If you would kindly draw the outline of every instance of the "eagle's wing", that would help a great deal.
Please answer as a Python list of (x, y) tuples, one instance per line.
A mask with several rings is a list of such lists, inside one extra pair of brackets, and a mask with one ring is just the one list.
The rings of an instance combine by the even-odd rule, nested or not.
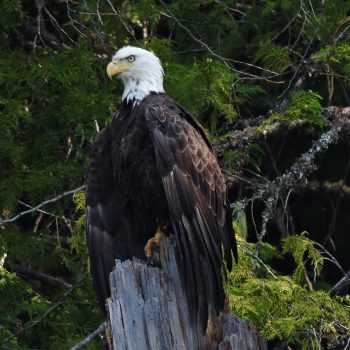
[(119, 193), (115, 187), (114, 176), (110, 148), (110, 128), (108, 127), (100, 132), (93, 145), (91, 155), (91, 161), (86, 181), (87, 225), (86, 229), (88, 246), (90, 258), (90, 268), (92, 275), (94, 284), (101, 309), (106, 313), (105, 302), (110, 293), (109, 282), (109, 275), (113, 268), (117, 258), (124, 260), (128, 258), (128, 246), (125, 240), (131, 230), (129, 221)]
[(173, 228), (176, 234), (181, 250), (185, 274), (186, 288), (197, 319), (205, 328), (208, 315), (208, 303), (216, 312), (223, 308), (224, 296), (221, 274), (222, 261), (221, 252), (221, 245), (223, 246), (224, 256), (228, 269), (232, 267), (231, 251), (237, 257), (236, 241), (232, 227), (231, 213), (227, 199), (227, 188), (216, 158), (202, 128), (195, 122), (193, 118), (174, 102), (169, 99), (151, 104), (146, 108), (145, 115), (155, 150), (158, 169), (161, 174), (168, 204)]

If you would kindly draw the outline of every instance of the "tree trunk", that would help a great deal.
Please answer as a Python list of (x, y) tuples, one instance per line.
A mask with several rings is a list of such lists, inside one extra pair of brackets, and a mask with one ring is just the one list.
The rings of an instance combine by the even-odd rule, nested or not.
[(108, 308), (110, 324), (111, 342), (111, 348), (115, 350), (193, 350), (200, 349), (217, 350), (267, 350), (266, 344), (255, 328), (246, 321), (238, 318), (236, 316), (222, 313), (218, 316), (212, 315), (209, 319), (207, 332), (204, 336), (199, 327), (194, 326), (190, 316), (182, 280), (176, 258), (177, 250), (175, 239), (168, 238), (162, 242), (160, 249), (160, 260), (162, 269), (148, 266), (147, 262), (135, 259), (122, 262), (117, 259), (115, 268), (111, 275), (111, 296), (108, 300)]

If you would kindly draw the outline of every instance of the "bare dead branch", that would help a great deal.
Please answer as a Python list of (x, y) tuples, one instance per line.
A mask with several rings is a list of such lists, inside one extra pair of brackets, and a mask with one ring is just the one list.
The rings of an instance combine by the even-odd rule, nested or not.
[[(319, 155), (324, 153), (331, 144), (335, 143), (343, 136), (344, 130), (349, 132), (350, 122), (350, 107), (343, 108), (335, 107), (329, 107), (324, 110), (324, 115), (329, 121), (328, 126), (330, 126), (329, 130), (323, 133), (318, 140), (315, 141), (309, 150), (300, 156), (289, 170), (272, 181), (267, 180), (263, 183), (255, 187), (254, 195), (252, 199), (243, 198), (242, 202), (245, 206), (250, 202), (254, 203), (255, 200), (261, 200), (264, 204), (264, 208), (262, 214), (262, 222), (260, 232), (256, 229), (258, 241), (261, 243), (267, 231), (267, 224), (272, 219), (279, 201), (286, 207), (289, 196), (295, 187), (307, 182), (307, 180), (311, 174), (317, 167), (316, 162)], [(218, 148), (218, 143), (214, 144), (214, 149), (220, 152), (224, 149), (228, 149), (228, 144), (235, 146), (243, 145), (244, 148), (256, 135), (257, 127), (252, 127), (244, 138), (238, 138), (232, 137), (223, 145), (221, 140)], [(262, 133), (265, 137), (264, 129)]]
[(298, 185), (295, 189), (295, 191), (303, 191), (320, 192), (324, 193), (325, 192), (332, 193), (336, 194), (340, 196), (350, 196), (350, 186), (347, 185), (344, 181), (345, 180), (341, 180), (334, 182), (326, 181), (322, 182), (314, 181), (303, 184)]
[(41, 35), (42, 15), (42, 11), (44, 6), (44, 4), (43, 0), (36, 0), (35, 3), (37, 10), (36, 18), (35, 21), (36, 27), (36, 31), (35, 36), (33, 42), (33, 48), (34, 52), (37, 46), (37, 42), (38, 38), (44, 43), (44, 42)]
[[(261, 125), (253, 126), (247, 126), (242, 130), (238, 130), (231, 134), (213, 143), (213, 147), (218, 157), (221, 158), (226, 150), (232, 149), (239, 150), (243, 150), (252, 142), (261, 138), (265, 138), (278, 132), (280, 127), (285, 124), (281, 121), (277, 120), (261, 128)], [(325, 120), (330, 122), (331, 125), (341, 119), (350, 119), (350, 107), (341, 108), (343, 107), (330, 106), (330, 107), (325, 108), (323, 112)], [(303, 127), (308, 121), (300, 121), (290, 126), (292, 127), (297, 128)]]
[[(70, 219), (69, 219), (64, 216), (60, 216), (50, 212), (40, 209), (36, 209), (36, 211), (40, 212), (40, 213), (48, 215), (54, 217), (54, 218), (63, 220), (67, 225), (68, 226), (70, 226), (69, 223), (75, 223), (78, 221)], [(34, 207), (24, 202), (19, 200), (18, 203), (19, 203), (29, 208), (34, 209)]]
[[(334, 36), (334, 43), (336, 43), (342, 40), (350, 35), (350, 24), (348, 24), (350, 22), (350, 18), (349, 15), (337, 29), (337, 30), (335, 31), (340, 34), (337, 35), (338, 36)], [(340, 29), (345, 25), (343, 24), (347, 24), (344, 29), (342, 30)], [(341, 32), (339, 33), (339, 32), (340, 30), (342, 31)]]
[(261, 185), (256, 194), (256, 198), (266, 198), (270, 200), (274, 197), (273, 204), (276, 204), (279, 194), (283, 191), (287, 191), (299, 183), (306, 181), (310, 174), (315, 170), (316, 166), (315, 162), (317, 157), (328, 149), (329, 145), (338, 141), (341, 135), (342, 128), (349, 124), (350, 120), (346, 119), (342, 122), (338, 120), (329, 130), (322, 134), (318, 140), (314, 142), (310, 149), (306, 153), (302, 154), (299, 158), (288, 171), (266, 185)]
[(64, 281), (63, 279), (51, 276), (41, 272), (35, 270), (31, 268), (29, 268), (16, 264), (11, 263), (7, 261), (6, 261), (4, 265), (4, 266), (8, 271), (13, 272), (14, 272), (25, 277), (26, 277), (37, 280), (49, 286), (59, 287), (63, 287), (67, 289), (71, 289), (72, 285)]
[(108, 326), (107, 322), (103, 322), (98, 328), (91, 333), (84, 339), (80, 342), (72, 347), (71, 350), (78, 350), (82, 348), (85, 348), (90, 341), (95, 337), (102, 333)]
[(67, 191), (55, 197), (48, 200), (44, 201), (36, 206), (31, 208), (31, 209), (24, 211), (9, 219), (4, 220), (0, 220), (0, 226), (1, 226), (6, 223), (11, 223), (23, 216), (31, 213), (36, 211), (45, 205), (51, 203), (55, 202), (64, 197), (68, 195), (73, 194), (85, 188), (85, 185), (84, 185), (69, 191)]
[(85, 37), (85, 36), (75, 24), (76, 22), (78, 26), (83, 26), (83, 24), (77, 21), (72, 17), (71, 12), (77, 12), (73, 10), (72, 10), (69, 5), (69, 0), (66, 0), (66, 6), (68, 18), (69, 18), (72, 24), (72, 27), (78, 32), (81, 37)]

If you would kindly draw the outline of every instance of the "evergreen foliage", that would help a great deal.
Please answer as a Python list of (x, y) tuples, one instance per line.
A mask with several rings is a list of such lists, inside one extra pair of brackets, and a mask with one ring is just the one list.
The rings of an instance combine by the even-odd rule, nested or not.
[(300, 90), (294, 93), (293, 97), (288, 109), (283, 117), (287, 121), (292, 122), (298, 120), (304, 120), (309, 122), (318, 126), (323, 126), (324, 122), (324, 119), (322, 115), (322, 107), (319, 101), (322, 99), (320, 95), (311, 91), (306, 91)]
[[(331, 298), (326, 290), (308, 290), (304, 281), (306, 263), (310, 263), (315, 273), (315, 278), (321, 274), (324, 258), (322, 254), (306, 236), (304, 232), (302, 234), (290, 237), (284, 239), (282, 252), (266, 243), (259, 248), (262, 257), (267, 265), (256, 264), (254, 257), (257, 248), (256, 244), (248, 243), (244, 240), (240, 239), (240, 268), (232, 270), (226, 287), (229, 294), (229, 299), (234, 313), (243, 318), (250, 320), (259, 328), (266, 339), (281, 338), (293, 343), (297, 348), (306, 350), (317, 347), (316, 332), (321, 332), (329, 344), (345, 335), (338, 329), (339, 324), (349, 328), (350, 324), (350, 296)], [(268, 262), (275, 258), (282, 259), (285, 253), (291, 253), (296, 264), (295, 270), (292, 276), (279, 273), (268, 266)]]
[[(212, 140), (217, 143), (246, 130), (234, 149), (229, 147), (219, 159), (229, 179), (231, 201), (235, 204), (235, 227), (239, 237), (240, 261), (229, 275), (226, 288), (233, 312), (255, 324), (269, 342), (269, 349), (340, 349), (350, 338), (350, 296), (330, 297), (329, 290), (343, 275), (349, 268), (349, 164), (350, 153), (348, 143), (340, 141), (323, 156), (308, 185), (303, 177), (298, 187), (281, 194), (277, 206), (265, 198), (256, 199), (259, 187), (280, 176), (331, 123), (324, 115), (324, 108), (331, 105), (345, 106), (350, 104), (350, 1), (291, 0), (228, 1), (186, 0), (163, 1), (147, 0), (99, 1), (5, 0), (0, 2), (0, 315), (0, 349), (68, 349), (98, 327), (104, 318), (98, 307), (90, 276), (85, 235), (85, 199), (82, 190), (62, 197), (11, 222), (3, 222), (32, 207), (83, 185), (89, 162), (89, 149), (98, 131), (111, 121), (120, 104), (121, 84), (107, 79), (105, 69), (112, 53), (125, 44), (139, 45), (156, 52), (162, 60), (165, 72), (165, 88), (168, 94), (182, 104), (203, 124)], [(57, 283), (51, 286), (45, 277), (38, 279), (16, 269), (17, 265), (57, 279)], [(89, 349), (101, 349), (100, 341), (96, 339), (89, 343)], [(265, 226), (263, 214), (266, 207), (272, 212)], [(286, 105), (284, 110), (276, 107)]]

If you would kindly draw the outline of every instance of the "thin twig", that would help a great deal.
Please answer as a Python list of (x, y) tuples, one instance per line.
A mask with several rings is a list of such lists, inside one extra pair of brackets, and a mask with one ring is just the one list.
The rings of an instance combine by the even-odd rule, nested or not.
[[(344, 278), (349, 279), (348, 275), (347, 274), (342, 267), (335, 257), (321, 244), (315, 241), (314, 244), (316, 246), (323, 250), (324, 253), (329, 256), (328, 260), (334, 263), (339, 269), (343, 274), (344, 276)], [(349, 281), (350, 283), (350, 280)]]
[(263, 262), (255, 252), (256, 251), (252, 252), (251, 251), (244, 248), (245, 247), (240, 246), (239, 249), (240, 249), (245, 253), (252, 257), (255, 261), (256, 260), (258, 264), (265, 268), (270, 275), (274, 278), (277, 279), (277, 277), (270, 268), (270, 267)]
[(119, 20), (123, 25), (126, 30), (133, 38), (136, 43), (141, 47), (143, 47), (143, 45), (138, 41), (133, 32), (127, 25), (123, 19), (121, 15), (115, 8), (110, 0), (107, 0), (107, 1), (110, 6), (112, 10), (118, 18)]
[(301, 10), (302, 2), (300, 2), (300, 6), (298, 10), (293, 17), (282, 30), (271, 39), (271, 41), (275, 41), (280, 35), (284, 33), (284, 31), (288, 29), (295, 20), (299, 14)]
[[(276, 72), (257, 66), (253, 64), (232, 59), (227, 58), (220, 55), (213, 51), (211, 47), (207, 44), (195, 36), (190, 29), (183, 24), (170, 10), (165, 3), (161, 0), (159, 1), (166, 11), (176, 23), (179, 26), (187, 32), (192, 39), (203, 47), (213, 56), (219, 59), (231, 70), (240, 74), (246, 75), (253, 78), (258, 79), (264, 80), (273, 83), (283, 83), (281, 82), (273, 81), (269, 79), (276, 77), (281, 75)], [(273, 75), (270, 77), (260, 77), (250, 73), (238, 70), (229, 65), (228, 62), (231, 62), (248, 66), (248, 67), (252, 67), (259, 70), (268, 72)]]
[(222, 6), (226, 9), (236, 13), (242, 16), (242, 18), (246, 17), (247, 14), (246, 13), (239, 10), (235, 8), (230, 7), (226, 4), (218, 0), (214, 0), (214, 1)]
[(75, 44), (74, 40), (73, 40), (67, 32), (61, 27), (56, 19), (47, 8), (45, 5), (43, 8), (46, 14), (49, 16), (50, 20), (54, 27), (55, 27), (67, 37), (69, 41), (73, 44)]

